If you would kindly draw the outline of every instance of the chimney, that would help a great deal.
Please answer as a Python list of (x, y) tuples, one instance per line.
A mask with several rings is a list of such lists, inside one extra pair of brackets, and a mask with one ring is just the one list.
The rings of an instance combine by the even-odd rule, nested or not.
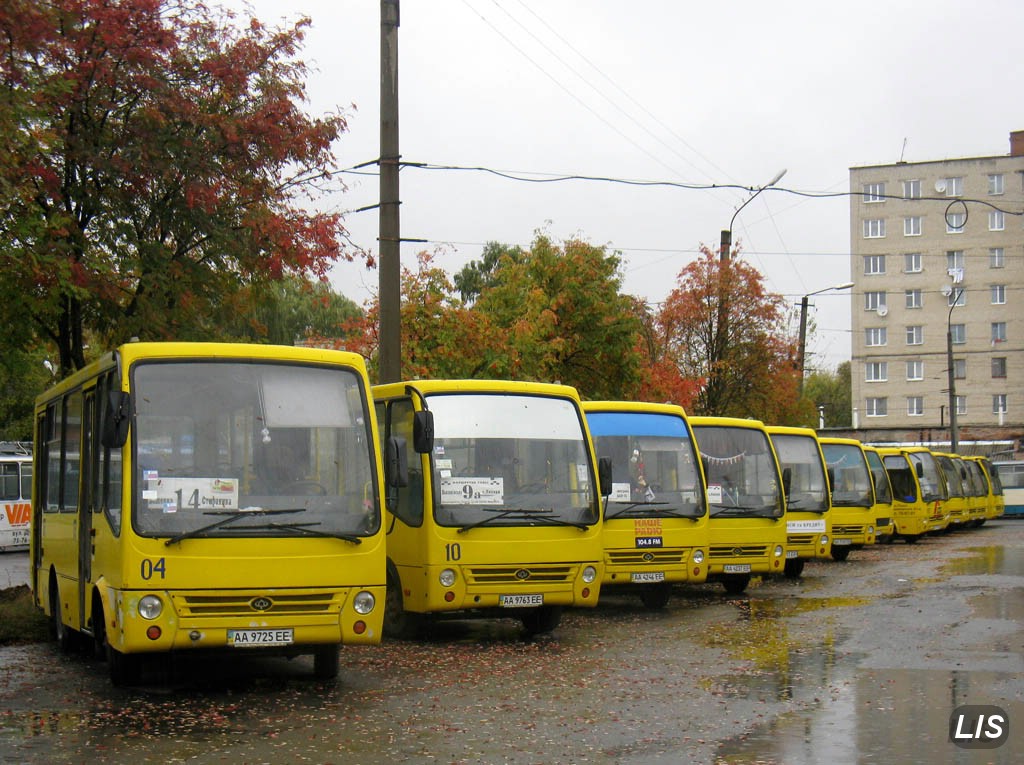
[(1010, 155), (1015, 157), (1018, 156), (1024, 156), (1024, 130), (1010, 132)]

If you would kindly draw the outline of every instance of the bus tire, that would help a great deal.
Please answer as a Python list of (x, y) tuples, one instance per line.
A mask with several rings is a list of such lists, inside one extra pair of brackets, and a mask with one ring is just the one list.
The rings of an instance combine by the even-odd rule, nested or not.
[(721, 581), (726, 593), (732, 595), (738, 595), (743, 593), (748, 586), (751, 578), (751, 574), (723, 574)]
[(844, 562), (849, 556), (850, 550), (850, 546), (843, 546), (839, 547), (833, 546), (831, 549), (831, 556), (835, 561)]
[(670, 598), (671, 592), (671, 586), (668, 582), (649, 586), (643, 588), (640, 594), (641, 601), (645, 608), (652, 610), (661, 610), (666, 606)]
[(787, 559), (784, 568), (784, 574), (786, 578), (792, 579), (796, 579), (800, 577), (804, 568), (805, 561), (801, 558)]
[(920, 534), (909, 534), (907, 535), (903, 535), (903, 540), (908, 544), (916, 544), (921, 536)]
[(422, 618), (420, 614), (409, 612), (404, 609), (404, 602), (400, 578), (393, 565), (388, 561), (387, 569), (383, 634), (387, 637), (402, 639), (413, 639), (419, 635), (422, 624)]
[(76, 647), (76, 632), (63, 623), (58, 589), (55, 576), (51, 574), (49, 594), (51, 623), (50, 630), (60, 651), (64, 653), (71, 653)]
[(326, 681), (332, 680), (336, 678), (338, 674), (340, 666), (340, 646), (337, 644), (324, 645), (316, 646), (313, 653), (314, 677), (319, 680)]
[(137, 684), (141, 678), (141, 672), (142, 656), (137, 654), (126, 654), (116, 650), (108, 642), (106, 651), (109, 675), (112, 684), (116, 687), (123, 687)]
[(531, 636), (550, 633), (556, 629), (560, 623), (562, 615), (562, 606), (541, 606), (524, 611), (521, 617), (521, 621), (527, 634)]

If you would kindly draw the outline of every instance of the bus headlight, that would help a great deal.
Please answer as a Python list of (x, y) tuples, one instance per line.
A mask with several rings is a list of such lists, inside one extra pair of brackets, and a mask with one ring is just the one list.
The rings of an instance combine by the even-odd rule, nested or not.
[(138, 607), (139, 615), (148, 620), (153, 620), (157, 618), (161, 615), (163, 608), (162, 600), (158, 596), (150, 594), (142, 597), (139, 602)]
[(582, 578), (584, 582), (588, 584), (593, 582), (596, 578), (597, 573), (595, 567), (588, 565), (583, 568), (582, 574)]
[(870, 525), (869, 524), (867, 531), (869, 535), (873, 535), (875, 531), (874, 527)]
[(781, 558), (784, 554), (784, 548), (780, 545), (775, 546), (774, 554), (776, 558)]
[(692, 559), (693, 563), (698, 565), (703, 563), (705, 555), (703, 550), (698, 549), (694, 551)]
[(375, 598), (372, 593), (365, 591), (359, 591), (353, 599), (353, 607), (356, 612), (362, 615), (368, 614), (375, 608)]
[(822, 535), (820, 541), (820, 545), (823, 546), (827, 546), (829, 541), (829, 539), (827, 535)]
[(456, 574), (454, 570), (450, 569), (443, 569), (439, 575), (439, 581), (442, 586), (446, 587), (450, 587), (456, 582)]

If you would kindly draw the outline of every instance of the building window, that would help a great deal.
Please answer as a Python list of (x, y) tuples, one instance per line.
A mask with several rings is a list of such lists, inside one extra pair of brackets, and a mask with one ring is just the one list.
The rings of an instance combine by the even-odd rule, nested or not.
[(1007, 357), (993, 357), (991, 361), (991, 374), (992, 378), (1007, 378)]
[(1002, 174), (988, 174), (988, 195), (1002, 195), (1004, 192), (1004, 178)]
[(963, 233), (966, 220), (966, 214), (961, 212), (947, 212), (945, 216), (947, 229), (947, 233), (958, 234)]
[(955, 398), (955, 402), (956, 410), (958, 415), (967, 414), (967, 407), (966, 396), (958, 395)]
[(944, 193), (948, 197), (956, 197), (962, 195), (963, 181), (963, 177), (949, 177), (938, 181), (936, 185), (936, 190), (940, 193)]
[(865, 275), (878, 275), (886, 273), (886, 255), (869, 255), (864, 257), (864, 271)]
[(907, 398), (907, 414), (910, 416), (921, 416), (924, 414), (923, 397), (919, 396), (911, 396)]
[(865, 301), (865, 310), (872, 311), (877, 311), (882, 308), (883, 312), (887, 307), (887, 293), (883, 291), (870, 291), (864, 293)]
[(1007, 338), (1006, 333), (1006, 322), (991, 322), (991, 343), (1005, 342)]
[(954, 359), (953, 364), (954, 379), (958, 379), (961, 380), (966, 379), (967, 367), (966, 359)]
[(991, 303), (1001, 305), (1006, 303), (1006, 285), (991, 285)]
[(1005, 264), (1004, 259), (1004, 248), (1000, 247), (996, 247), (992, 248), (989, 248), (989, 268), (1004, 268)]
[(866, 414), (870, 417), (881, 417), (887, 415), (887, 398), (883, 397), (870, 397), (866, 399)]
[(1008, 410), (1007, 405), (1007, 394), (996, 394), (992, 396), (993, 408), (993, 414), (1006, 414)]
[(908, 381), (918, 381), (924, 379), (924, 362), (921, 360), (906, 361), (906, 377)]
[(887, 381), (887, 362), (866, 362), (866, 382), (882, 382)]
[(1005, 230), (1005, 224), (1004, 213), (1001, 211), (995, 210), (997, 211), (990, 211), (988, 215), (988, 226), (990, 231), (1001, 231)]
[(924, 343), (923, 334), (923, 325), (915, 325), (913, 326), (907, 326), (906, 331), (906, 341), (908, 345), (920, 345)]
[(965, 264), (964, 251), (960, 250), (951, 250), (946, 252), (947, 272), (962, 271), (964, 270)]
[(956, 306), (962, 306), (966, 305), (966, 298), (967, 290), (962, 286), (954, 286), (947, 298), (947, 306), (951, 307)]
[(904, 218), (904, 236), (918, 236), (922, 234), (922, 216), (913, 216)]
[(916, 179), (914, 180), (906, 180), (902, 182), (903, 190), (903, 197), (906, 199), (916, 199), (921, 198), (921, 181)]
[(919, 289), (905, 290), (906, 309), (919, 309), (923, 307), (923, 303), (922, 290)]
[(885, 219), (865, 219), (863, 222), (863, 232), (864, 238), (885, 238)]
[(919, 273), (923, 271), (922, 261), (922, 257), (921, 253), (908, 253), (904, 255), (904, 273)]
[(966, 324), (951, 324), (949, 328), (953, 344), (966, 344)]
[(863, 189), (863, 201), (866, 203), (872, 203), (884, 201), (885, 195), (885, 182), (875, 182), (873, 183), (864, 184)]
[(887, 327), (872, 327), (865, 330), (866, 336), (865, 342), (866, 346), (883, 346), (887, 345)]

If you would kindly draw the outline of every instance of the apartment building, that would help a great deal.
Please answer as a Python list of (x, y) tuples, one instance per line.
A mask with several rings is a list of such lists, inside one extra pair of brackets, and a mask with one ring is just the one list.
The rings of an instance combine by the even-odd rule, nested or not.
[(950, 406), (949, 355), (952, 348), (953, 389), (960, 439), (1000, 437), (1021, 439), (1024, 412), (1024, 130), (1011, 133), (1009, 155), (892, 164), (851, 168), (851, 245), (853, 278), (851, 372), (855, 430), (887, 432), (894, 440), (907, 440), (905, 434), (928, 432), (934, 438), (949, 438)]

